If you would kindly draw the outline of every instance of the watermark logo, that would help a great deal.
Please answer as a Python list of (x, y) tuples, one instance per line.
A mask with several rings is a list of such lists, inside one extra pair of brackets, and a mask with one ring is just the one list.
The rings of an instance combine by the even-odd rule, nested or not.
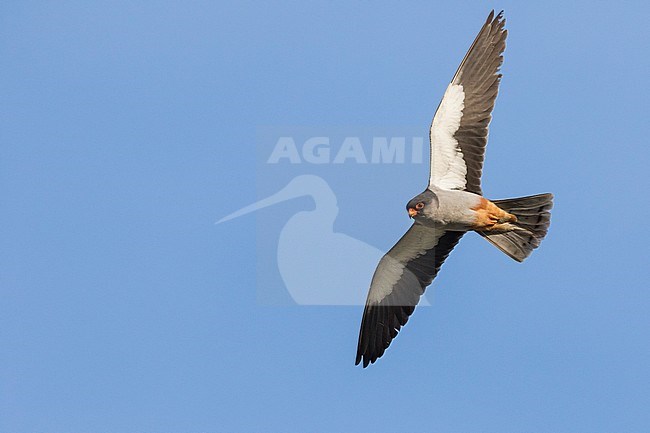
[[(356, 136), (348, 136), (344, 138), (334, 152), (330, 138), (325, 136), (311, 137), (307, 139), (299, 147), (292, 136), (281, 136), (277, 141), (267, 161), (270, 164), (277, 164), (284, 161), (293, 164), (305, 163), (316, 164), (341, 164), (351, 162), (361, 164), (371, 163), (376, 164), (389, 164), (396, 163), (403, 164), (406, 159), (407, 148), (406, 137), (372, 137), (369, 155), (367, 150), (369, 146), (362, 145), (362, 137)], [(410, 148), (410, 162), (416, 164), (423, 163), (423, 137), (411, 137)]]
[[(361, 129), (341, 128), (325, 131), (308, 128), (266, 128), (258, 134), (256, 175), (258, 188), (258, 200), (218, 220), (219, 225), (256, 213), (257, 255), (256, 259), (258, 300), (266, 304), (331, 305), (364, 305), (373, 273), (381, 257), (397, 241), (410, 225), (403, 204), (419, 191), (404, 185), (421, 185), (425, 183), (428, 166), (422, 137), (412, 133), (413, 128), (402, 128), (389, 135), (371, 128)], [(399, 224), (392, 230), (390, 244), (374, 242), (378, 234), (372, 224), (386, 220), (381, 217), (389, 207), (393, 210), (391, 218), (399, 217)], [(419, 305), (430, 305), (424, 296)], [(391, 202), (387, 198), (398, 196), (399, 201)], [(401, 190), (409, 190), (405, 196)]]

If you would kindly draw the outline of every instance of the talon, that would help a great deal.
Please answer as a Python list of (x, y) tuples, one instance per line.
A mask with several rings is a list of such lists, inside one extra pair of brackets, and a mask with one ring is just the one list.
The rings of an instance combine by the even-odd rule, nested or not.
[(510, 222), (512, 223), (517, 222), (517, 218), (515, 215), (511, 214), (506, 214), (506, 215), (498, 219), (498, 223), (503, 223)]

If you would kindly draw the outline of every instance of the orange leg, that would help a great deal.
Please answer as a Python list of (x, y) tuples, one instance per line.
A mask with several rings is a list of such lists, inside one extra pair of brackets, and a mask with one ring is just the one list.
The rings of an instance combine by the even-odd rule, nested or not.
[(471, 209), (476, 212), (476, 219), (474, 225), (474, 230), (510, 230), (513, 228), (507, 223), (512, 223), (517, 221), (517, 217), (503, 210), (493, 203), (485, 198), (481, 198), (479, 204)]

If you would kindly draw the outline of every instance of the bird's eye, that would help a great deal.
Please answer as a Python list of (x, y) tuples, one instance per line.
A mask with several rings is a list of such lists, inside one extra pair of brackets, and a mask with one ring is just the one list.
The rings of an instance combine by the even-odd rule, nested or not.
[(424, 203), (422, 202), (418, 202), (415, 207), (417, 210), (421, 210), (424, 206)]

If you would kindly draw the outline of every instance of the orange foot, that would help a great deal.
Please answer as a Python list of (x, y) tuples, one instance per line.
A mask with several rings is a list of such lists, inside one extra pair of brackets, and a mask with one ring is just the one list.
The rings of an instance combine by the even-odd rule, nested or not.
[(476, 212), (476, 219), (473, 228), (476, 230), (503, 230), (513, 228), (507, 223), (513, 223), (517, 221), (516, 216), (503, 210), (493, 203), (485, 198), (481, 198), (479, 204), (471, 209)]

